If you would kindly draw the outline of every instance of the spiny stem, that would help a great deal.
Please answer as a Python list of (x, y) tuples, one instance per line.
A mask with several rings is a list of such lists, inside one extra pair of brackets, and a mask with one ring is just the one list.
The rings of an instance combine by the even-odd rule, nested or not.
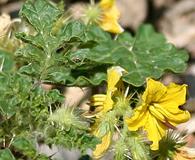
[(114, 126), (119, 134), (120, 134), (121, 137), (123, 137), (123, 136), (120, 131), (118, 127), (115, 125)]
[(125, 91), (125, 95), (124, 93), (125, 99), (127, 97), (129, 90), (130, 87), (128, 86)]
[(129, 159), (133, 158), (129, 156), (130, 155), (125, 154), (123, 155)]
[[(54, 114), (52, 112), (52, 108), (50, 103), (49, 105), (49, 109), (50, 115)], [(54, 125), (54, 122), (52, 120), (51, 124)]]

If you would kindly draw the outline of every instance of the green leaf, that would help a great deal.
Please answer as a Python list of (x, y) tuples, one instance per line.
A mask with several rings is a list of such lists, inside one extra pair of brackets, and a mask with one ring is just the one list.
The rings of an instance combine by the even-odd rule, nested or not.
[(16, 160), (13, 155), (9, 149), (3, 149), (5, 150), (0, 150), (0, 160)]
[[(38, 33), (30, 35), (23, 33), (18, 33), (17, 37), (29, 44), (15, 52), (18, 54), (18, 63), (21, 59), (25, 65), (20, 68), (21, 73), (25, 73), (34, 77), (39, 81), (64, 84), (70, 86), (75, 85), (79, 86), (96, 85), (100, 84), (104, 80), (105, 80), (107, 68), (114, 65), (123, 67), (128, 73), (123, 78), (124, 81), (135, 86), (139, 86), (143, 85), (147, 77), (155, 78), (159, 78), (167, 71), (172, 71), (176, 73), (180, 73), (184, 71), (186, 67), (186, 61), (188, 60), (188, 56), (185, 51), (178, 50), (172, 45), (167, 43), (164, 37), (160, 34), (155, 32), (153, 28), (147, 25), (140, 28), (134, 37), (127, 33), (120, 34), (117, 40), (112, 40), (111, 36), (98, 27), (93, 25), (86, 26), (82, 23), (78, 21), (66, 21), (60, 25), (53, 33), (53, 27), (55, 28), (56, 23), (63, 20), (61, 16), (61, 11), (47, 1), (45, 0), (40, 2), (36, 1), (28, 0), (20, 12), (22, 16), (26, 18), (33, 26)], [(49, 16), (53, 17), (49, 20), (43, 21)], [(54, 14), (46, 13), (53, 10)], [(41, 7), (44, 13), (39, 13)], [(45, 25), (48, 25), (45, 31), (44, 27)]]
[(96, 41), (98, 44), (98, 42), (107, 41), (112, 39), (110, 34), (109, 33), (104, 31), (99, 27), (96, 25), (88, 25), (87, 28), (85, 35), (86, 33), (86, 40), (91, 41), (89, 40), (94, 41)]
[(23, 100), (28, 99), (28, 97), (27, 93), (31, 92), (30, 91), (31, 84), (31, 80), (27, 76), (23, 76), (19, 74), (13, 74), (13, 76), (10, 72), (10, 74), (0, 73), (0, 81), (2, 85), (1, 84), (0, 91), (0, 113), (3, 115), (7, 115), (7, 117), (11, 116), (16, 113), (17, 110), (18, 112), (18, 104), (20, 104)]
[[(183, 50), (179, 50), (171, 44), (168, 44), (165, 39), (163, 35), (160, 34), (155, 32), (151, 25), (146, 25), (141, 27), (140, 28), (135, 36), (132, 40), (130, 35), (129, 37), (129, 41), (127, 41), (122, 37), (125, 35), (121, 35), (121, 37), (119, 37), (119, 41), (123, 46), (125, 43), (125, 48), (131, 50), (127, 52), (129, 52), (130, 56), (128, 58), (130, 64), (127, 64), (125, 60), (124, 59), (119, 60), (119, 63), (121, 63), (121, 66), (125, 68), (129, 72), (124, 78), (125, 81), (136, 86), (138, 86), (142, 85), (147, 77), (158, 78), (160, 78), (166, 70), (172, 71), (176, 73), (180, 73), (184, 72), (187, 66), (188, 54)], [(123, 62), (125, 63), (123, 66)]]
[(61, 11), (47, 0), (27, 0), (20, 11), (20, 15), (28, 20), (32, 26), (37, 30), (35, 31), (42, 33), (42, 34), (45, 33), (49, 34), (50, 33), (46, 33), (51, 30), (54, 22), (55, 22), (57, 18), (61, 15)]
[[(75, 79), (71, 81), (68, 85), (71, 86), (84, 86), (91, 85), (96, 86), (100, 84), (103, 80), (106, 80), (106, 73), (102, 72), (97, 72), (93, 73), (90, 70), (89, 73), (92, 73), (91, 75), (79, 76)], [(87, 70), (86, 72), (88, 72)]]
[(12, 55), (10, 55), (12, 54), (5, 51), (1, 50), (0, 51), (0, 66), (2, 66), (2, 71), (12, 71), (14, 68), (15, 63), (14, 65), (14, 59)]
[(187, 65), (186, 62), (188, 60), (188, 56), (185, 51), (176, 49), (173, 45), (167, 43), (164, 37), (160, 34), (155, 32), (151, 26), (147, 25), (141, 27), (138, 31), (135, 37), (132, 37), (129, 33), (124, 33), (119, 36), (117, 41), (111, 41), (103, 42), (89, 50), (83, 50), (83, 53), (81, 50), (74, 52), (74, 56), (78, 56), (82, 55), (83, 60), (89, 60), (95, 63), (99, 63), (108, 64), (116, 66), (121, 66), (128, 72), (123, 78), (124, 81), (135, 86), (141, 86), (145, 81), (147, 77), (155, 78), (159, 78), (167, 71), (172, 71), (176, 73), (180, 73), (185, 71)]
[[(70, 21), (64, 20), (60, 9), (57, 8), (46, 0), (36, 1), (28, 0), (21, 9), (20, 14), (23, 18), (27, 19), (29, 23), (33, 26), (36, 32), (32, 33), (17, 33), (16, 37), (20, 39), (26, 43), (24, 46), (16, 51), (17, 61), (21, 66), (19, 69), (20, 73), (26, 74), (33, 77), (38, 81), (41, 81), (47, 83), (68, 85), (69, 86), (75, 85), (80, 86), (86, 86), (90, 84), (96, 85), (100, 84), (105, 77), (106, 70), (104, 65), (95, 64), (88, 62), (81, 61), (79, 62), (76, 61), (76, 57), (69, 58), (69, 53), (73, 50), (78, 50), (88, 48), (95, 46), (99, 43), (107, 40), (111, 40), (111, 36), (98, 27), (94, 25), (85, 25), (79, 21)], [(103, 72), (98, 70), (97, 66), (104, 68)], [(93, 74), (90, 73), (92, 70)], [(93, 69), (96, 68), (96, 71)]]
[(87, 26), (82, 23), (83, 22), (77, 21), (70, 21), (70, 22), (63, 26), (60, 32), (59, 33), (58, 37), (62, 37), (60, 38), (64, 41), (71, 41), (78, 40), (82, 42), (86, 42), (91, 41), (97, 42), (97, 43), (102, 41), (111, 40), (111, 38), (110, 34), (104, 31), (99, 27), (95, 25), (87, 25)]
[(45, 0), (39, 0), (41, 1), (35, 0), (28, 0), (23, 6), (21, 10), (20, 11), (20, 15), (28, 20), (28, 21), (34, 28), (37, 32), (32, 35), (31, 35), (24, 33), (17, 33), (16, 36), (17, 38), (21, 39), (26, 42), (36, 46), (36, 47), (40, 48), (46, 52), (47, 54), (51, 54), (58, 46), (58, 41), (56, 37), (52, 36), (51, 32), (52, 28), (57, 20), (61, 15), (62, 14), (60, 10), (55, 6), (50, 3), (49, 1)]
[(46, 136), (46, 143), (48, 144), (52, 144), (59, 145), (65, 148), (70, 149), (80, 149), (78, 150), (84, 153), (89, 149), (95, 149), (96, 145), (101, 142), (100, 141), (98, 138), (88, 133), (87, 131), (83, 130), (78, 130), (77, 128), (73, 127), (72, 127), (67, 131), (60, 126), (61, 127), (54, 126), (47, 128), (45, 132)]
[(84, 38), (85, 32), (85, 25), (82, 23), (78, 21), (72, 21), (68, 23), (62, 27), (58, 36), (60, 37), (62, 41), (69, 41), (73, 39), (73, 38), (75, 39), (82, 40)]
[(33, 146), (32, 142), (31, 142), (25, 138), (23, 137), (17, 137), (17, 139), (16, 137), (12, 143), (12, 145), (13, 145), (15, 149), (23, 153), (23, 154), (29, 156), (27, 157), (31, 157), (33, 158), (36, 154), (35, 146)]

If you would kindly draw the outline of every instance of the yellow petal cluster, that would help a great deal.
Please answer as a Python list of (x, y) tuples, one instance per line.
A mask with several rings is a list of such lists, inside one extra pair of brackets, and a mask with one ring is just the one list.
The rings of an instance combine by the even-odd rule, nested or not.
[(117, 91), (117, 85), (119, 82), (122, 75), (125, 70), (122, 68), (118, 66), (116, 66), (109, 69), (108, 68), (107, 75), (107, 88), (106, 95), (104, 94), (97, 94), (93, 96), (92, 97), (91, 99), (92, 105), (96, 107), (96, 110), (98, 110), (98, 114), (102, 114), (107, 112), (113, 108), (113, 103), (114, 103), (112, 99), (113, 94)]
[(118, 22), (119, 16), (120, 18), (120, 13), (116, 6), (115, 1), (116, 0), (101, 0), (99, 4), (99, 6), (102, 12), (101, 13), (101, 18), (99, 24), (102, 29), (109, 32), (118, 34), (119, 33), (123, 32), (123, 29)]
[(106, 95), (102, 94), (98, 94), (93, 96), (91, 101), (92, 103), (91, 105), (96, 107), (96, 117), (98, 118), (92, 127), (92, 131), (93, 135), (97, 136), (97, 137), (101, 138), (102, 142), (96, 146), (96, 148), (93, 153), (93, 157), (97, 159), (98, 159), (103, 156), (103, 155), (108, 148), (109, 147), (112, 136), (112, 134), (110, 130), (108, 129), (104, 132), (107, 132), (103, 135), (102, 136), (101, 129), (101, 125), (100, 127), (101, 122), (104, 118), (105, 114), (113, 108), (114, 103), (112, 99), (113, 94), (117, 91), (117, 87), (116, 87), (122, 75), (122, 72), (125, 70), (120, 67), (116, 66), (118, 67), (113, 67), (107, 70), (107, 88)]
[[(109, 132), (101, 138), (102, 142), (100, 144), (96, 145), (96, 148), (93, 152), (93, 156), (96, 160), (97, 159), (101, 158), (108, 148), (109, 148), (112, 136), (111, 132)], [(99, 135), (94, 135), (97, 136)]]
[(135, 131), (139, 129), (139, 128), (143, 128), (147, 133), (148, 139), (153, 142), (152, 143), (151, 148), (153, 150), (158, 150), (159, 144), (158, 144), (160, 140), (165, 134), (166, 129), (170, 128), (168, 127), (173, 127), (181, 123), (188, 121), (190, 117), (190, 113), (187, 111), (181, 109), (178, 107), (182, 105), (185, 103), (186, 99), (186, 85), (179, 85), (172, 83), (170, 85), (166, 86), (159, 82), (152, 79), (147, 79), (147, 86), (145, 91), (142, 97), (142, 104), (135, 109), (134, 112), (133, 116), (130, 117), (126, 119), (126, 123), (128, 124), (128, 129), (131, 131)]

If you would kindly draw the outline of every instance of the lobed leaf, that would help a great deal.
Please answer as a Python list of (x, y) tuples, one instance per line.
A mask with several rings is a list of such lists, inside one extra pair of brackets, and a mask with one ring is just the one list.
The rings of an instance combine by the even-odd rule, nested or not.
[(135, 86), (139, 86), (143, 85), (147, 77), (156, 78), (160, 78), (167, 70), (172, 71), (176, 73), (180, 73), (185, 71), (187, 65), (186, 62), (188, 60), (188, 56), (185, 51), (176, 49), (173, 45), (167, 43), (162, 34), (156, 33), (152, 27), (148, 25), (145, 25), (140, 28), (137, 33), (135, 37), (133, 37), (128, 33), (124, 33), (119, 36), (117, 41), (113, 41), (109, 40), (105, 42), (100, 43), (91, 49), (85, 50), (79, 50), (73, 53), (74, 56), (89, 60), (95, 63), (99, 63), (113, 65), (122, 67), (128, 72), (123, 78), (124, 81)]
[(61, 14), (61, 11), (47, 0), (28, 0), (23, 6), (21, 10), (20, 11), (20, 15), (28, 20), (32, 26), (36, 29), (36, 31), (41, 33), (42, 34), (49, 34), (49, 33), (52, 28), (53, 24)]

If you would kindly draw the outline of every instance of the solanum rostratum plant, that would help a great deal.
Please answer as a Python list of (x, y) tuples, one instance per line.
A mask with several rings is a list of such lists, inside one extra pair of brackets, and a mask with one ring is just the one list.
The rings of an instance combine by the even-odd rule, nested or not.
[[(185, 133), (177, 130), (177, 125), (190, 120), (190, 113), (182, 108), (186, 101), (187, 84), (180, 85), (173, 83), (166, 86), (160, 82), (161, 76), (168, 71), (180, 73), (186, 70), (188, 55), (184, 50), (180, 50), (167, 42), (163, 35), (156, 33), (150, 25), (144, 25), (140, 27), (134, 36), (124, 30), (118, 22), (120, 14), (115, 4), (115, 0), (102, 0), (96, 3), (92, 0), (85, 8), (79, 19), (75, 20), (68, 9), (64, 10), (64, 3), (56, 4), (48, 0), (26, 0), (20, 11), (20, 19), (11, 20), (7, 14), (2, 16), (9, 18), (9, 23), (1, 28), (0, 47), (0, 142), (0, 160), (42, 160), (53, 159), (53, 155), (49, 156), (40, 153), (36, 146), (46, 144), (51, 147), (58, 146), (68, 149), (78, 149), (83, 156), (89, 148), (92, 152), (89, 156), (95, 159), (100, 159), (108, 153), (114, 160), (123, 160), (127, 159), (138, 160), (150, 160), (155, 159), (164, 160), (181, 158), (185, 160), (195, 157), (187, 152), (183, 154), (185, 142)], [(63, 96), (63, 88), (68, 86), (87, 87), (93, 88), (105, 86), (105, 92), (93, 94), (89, 100), (89, 110), (82, 110), (80, 106), (65, 106), (66, 97)], [(49, 89), (45, 87), (49, 85)]]

